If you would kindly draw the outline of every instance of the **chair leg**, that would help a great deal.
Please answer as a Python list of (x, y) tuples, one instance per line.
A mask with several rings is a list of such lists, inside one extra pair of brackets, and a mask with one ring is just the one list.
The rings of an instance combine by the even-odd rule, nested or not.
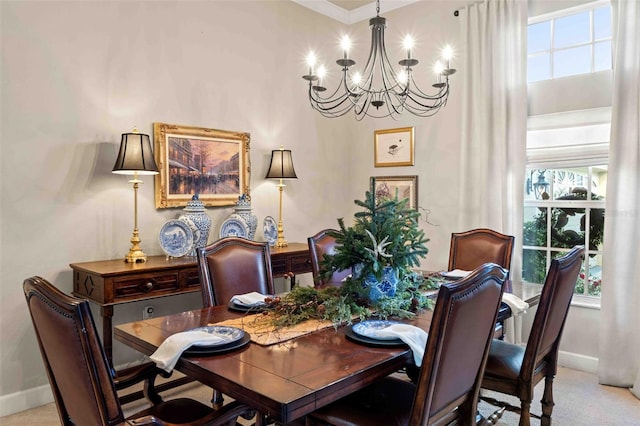
[(224, 402), (224, 398), (222, 392), (216, 389), (213, 389), (212, 400), (211, 399), (212, 404), (212, 407), (217, 410), (218, 409), (222, 407)]
[(531, 401), (521, 400), (521, 404), (520, 417), (519, 426), (530, 426), (530, 411)]
[(554, 406), (553, 395), (553, 385), (554, 375), (549, 375), (545, 377), (545, 385), (543, 395), (541, 402), (542, 406), (541, 426), (551, 426), (551, 419), (552, 411)]

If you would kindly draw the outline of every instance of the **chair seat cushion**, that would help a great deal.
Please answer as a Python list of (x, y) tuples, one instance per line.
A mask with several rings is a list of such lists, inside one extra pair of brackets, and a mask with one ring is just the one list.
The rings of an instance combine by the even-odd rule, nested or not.
[(337, 426), (373, 425), (375, 424), (388, 426), (405, 425), (409, 424), (409, 418), (411, 411), (411, 406), (414, 398), (415, 386), (410, 382), (396, 378), (388, 377), (369, 386), (364, 389), (325, 407), (316, 410), (311, 416), (321, 421)]
[(494, 339), (491, 344), (484, 375), (485, 378), (490, 377), (498, 378), (504, 380), (508, 380), (517, 381), (523, 361), (525, 351), (525, 347), (500, 340)]

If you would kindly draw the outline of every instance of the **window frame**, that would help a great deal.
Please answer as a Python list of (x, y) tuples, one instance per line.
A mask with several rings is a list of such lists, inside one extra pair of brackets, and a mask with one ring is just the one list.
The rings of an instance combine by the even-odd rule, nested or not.
[[(560, 203), (555, 200), (538, 200), (533, 197), (527, 200), (527, 179), (531, 179), (530, 171), (542, 169), (565, 169), (591, 167), (608, 165), (608, 154), (611, 120), (611, 107), (601, 107), (583, 110), (566, 111), (528, 117), (527, 128), (526, 171), (523, 182), (524, 187), (523, 207), (557, 207)], [(600, 309), (600, 297), (574, 294), (571, 304), (594, 309)], [(547, 246), (550, 251), (562, 251), (551, 247), (549, 236), (550, 229), (547, 225)], [(606, 200), (598, 200), (598, 205), (591, 205), (591, 208), (605, 208)], [(522, 245), (521, 257), (526, 249), (530, 249), (538, 246)], [(606, 195), (606, 191), (598, 191), (600, 195)], [(567, 200), (559, 201), (566, 204)], [(549, 261), (547, 256), (547, 271)], [(573, 201), (581, 203), (584, 201)]]

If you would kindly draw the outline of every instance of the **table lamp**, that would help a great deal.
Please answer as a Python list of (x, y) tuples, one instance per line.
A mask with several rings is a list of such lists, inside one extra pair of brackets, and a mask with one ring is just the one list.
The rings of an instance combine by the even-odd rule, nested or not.
[(286, 247), (287, 243), (284, 237), (283, 223), (282, 218), (282, 198), (284, 186), (283, 179), (297, 179), (292, 160), (291, 150), (284, 150), (282, 146), (277, 150), (272, 150), (271, 162), (266, 177), (268, 179), (279, 179), (279, 216), (278, 223), (276, 247)]
[(128, 182), (133, 184), (134, 196), (134, 224), (133, 235), (130, 241), (132, 245), (124, 260), (128, 263), (146, 262), (147, 257), (140, 247), (140, 242), (137, 219), (138, 215), (137, 198), (139, 184), (143, 182), (138, 179), (138, 175), (152, 175), (160, 173), (159, 172), (153, 155), (149, 135), (139, 133), (135, 127), (132, 133), (126, 133), (122, 134), (121, 143), (117, 159), (113, 168), (112, 172), (116, 174), (131, 175), (134, 177)]

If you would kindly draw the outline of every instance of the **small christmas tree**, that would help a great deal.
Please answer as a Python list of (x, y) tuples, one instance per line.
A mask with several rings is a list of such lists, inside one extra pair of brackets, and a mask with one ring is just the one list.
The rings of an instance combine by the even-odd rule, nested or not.
[(329, 274), (333, 271), (358, 268), (358, 277), (373, 275), (380, 279), (384, 267), (389, 266), (398, 270), (401, 275), (420, 265), (419, 258), (424, 258), (429, 251), (425, 244), (429, 241), (418, 226), (420, 214), (417, 210), (408, 208), (408, 199), (399, 200), (396, 193), (393, 198), (383, 198), (376, 200), (375, 191), (375, 183), (372, 178), (370, 190), (366, 192), (364, 201), (354, 200), (355, 204), (365, 209), (354, 214), (355, 220), (352, 226), (346, 227), (343, 218), (338, 219), (340, 231), (330, 233), (337, 241), (336, 253), (332, 256), (325, 256), (322, 263), (324, 271)]

